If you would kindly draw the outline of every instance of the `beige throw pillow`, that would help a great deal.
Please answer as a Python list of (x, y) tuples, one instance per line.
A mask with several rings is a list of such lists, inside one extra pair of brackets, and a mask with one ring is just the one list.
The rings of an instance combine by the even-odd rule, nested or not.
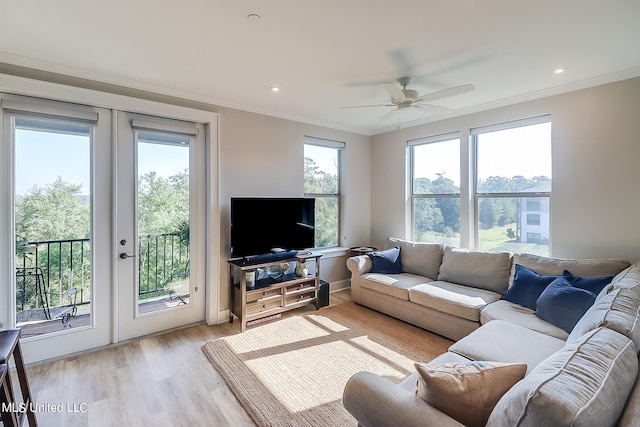
[(475, 361), (466, 363), (452, 363), (438, 364), (414, 363), (419, 374), (416, 395), (435, 408), (455, 419), (466, 426), (484, 426), (497, 402), (512, 386), (523, 378), (527, 368), (526, 364)]

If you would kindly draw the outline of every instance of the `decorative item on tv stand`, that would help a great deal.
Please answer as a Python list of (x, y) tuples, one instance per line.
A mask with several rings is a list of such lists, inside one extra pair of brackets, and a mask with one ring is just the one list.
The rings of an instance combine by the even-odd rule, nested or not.
[(302, 259), (296, 261), (295, 275), (298, 277), (306, 277), (308, 274), (308, 267), (306, 261), (306, 259)]

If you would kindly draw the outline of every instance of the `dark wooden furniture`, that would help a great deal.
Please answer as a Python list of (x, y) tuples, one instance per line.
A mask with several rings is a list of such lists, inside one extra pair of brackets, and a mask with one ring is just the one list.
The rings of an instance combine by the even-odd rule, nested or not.
[[(11, 357), (13, 357), (19, 384), (22, 395), (22, 400), (25, 410), (18, 415), (18, 425), (22, 426), (25, 415), (29, 426), (33, 427), (37, 426), (37, 422), (35, 414), (33, 410), (34, 403), (32, 398), (19, 339), (20, 335), (20, 329), (14, 329), (12, 330), (0, 331), (0, 364), (8, 365)], [(7, 372), (6, 377), (11, 401), (15, 401), (13, 389), (9, 372)]]
[(13, 399), (9, 383), (9, 374), (7, 365), (3, 364), (0, 367), (0, 419), (2, 422), (3, 427), (18, 427), (17, 408)]

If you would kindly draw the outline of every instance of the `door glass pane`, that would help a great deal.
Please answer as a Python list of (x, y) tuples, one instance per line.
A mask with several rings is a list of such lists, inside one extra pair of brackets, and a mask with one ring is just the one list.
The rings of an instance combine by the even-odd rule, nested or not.
[(38, 118), (16, 117), (14, 128), (15, 154), (16, 312), (16, 325), (22, 329), (22, 337), (37, 335), (90, 324), (91, 309), (91, 180), (91, 153), (92, 129), (90, 125)]
[(138, 252), (138, 298), (139, 314), (190, 304), (190, 209), (189, 198), (190, 190), (189, 153), (190, 139), (186, 136), (155, 132), (137, 132), (137, 143), (138, 203), (137, 208)]

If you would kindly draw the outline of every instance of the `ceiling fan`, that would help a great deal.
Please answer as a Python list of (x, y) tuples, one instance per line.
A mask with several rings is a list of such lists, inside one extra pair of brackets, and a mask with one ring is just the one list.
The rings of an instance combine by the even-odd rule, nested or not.
[(471, 91), (475, 89), (474, 85), (468, 84), (452, 87), (421, 95), (415, 90), (406, 88), (410, 82), (410, 77), (401, 77), (397, 81), (402, 88), (393, 83), (386, 83), (382, 85), (384, 90), (389, 94), (391, 98), (390, 103), (384, 104), (363, 105), (342, 107), (346, 108), (379, 107), (396, 107), (380, 118), (380, 122), (384, 120), (395, 112), (410, 108), (413, 108), (431, 114), (439, 114), (451, 111), (449, 108), (425, 103), (457, 95)]

